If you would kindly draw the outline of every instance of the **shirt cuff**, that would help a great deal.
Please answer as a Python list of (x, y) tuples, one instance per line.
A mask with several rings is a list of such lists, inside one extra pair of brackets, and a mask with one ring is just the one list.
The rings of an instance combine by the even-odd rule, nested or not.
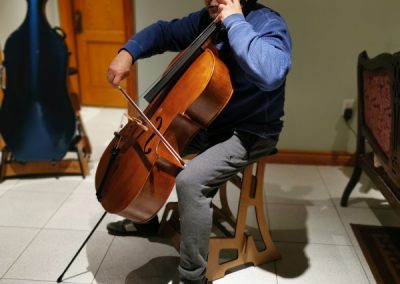
[(138, 59), (142, 53), (143, 50), (141, 46), (134, 40), (130, 39), (121, 49), (121, 50), (123, 49), (127, 51), (133, 57), (134, 61)]

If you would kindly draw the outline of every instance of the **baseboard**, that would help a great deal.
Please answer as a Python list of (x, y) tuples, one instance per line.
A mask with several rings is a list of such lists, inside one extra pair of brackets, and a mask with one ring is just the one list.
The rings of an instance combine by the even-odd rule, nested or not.
[(288, 150), (279, 150), (277, 154), (273, 155), (268, 158), (268, 162), (272, 163), (293, 164), (318, 165), (324, 165), (347, 166), (354, 166), (354, 155), (346, 152), (326, 152), (310, 151)]

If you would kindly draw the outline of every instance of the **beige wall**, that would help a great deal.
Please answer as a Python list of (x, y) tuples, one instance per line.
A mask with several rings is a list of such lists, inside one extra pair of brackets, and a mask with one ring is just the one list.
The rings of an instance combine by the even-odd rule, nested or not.
[[(4, 49), (5, 42), (9, 35), (19, 27), (22, 23), (26, 15), (27, 9), (27, 0), (0, 0), (0, 44)], [(59, 25), (58, 9), (57, 0), (48, 0), (46, 7), (46, 15), (49, 22), (52, 26)]]
[[(354, 135), (347, 128), (341, 119), (343, 100), (347, 98), (356, 98), (356, 70), (357, 56), (362, 50), (366, 50), (371, 57), (383, 52), (393, 52), (400, 51), (400, 40), (399, 23), (400, 1), (396, 0), (352, 0), (322, 1), (312, 0), (292, 1), (270, 0), (259, 2), (268, 3), (272, 7), (280, 11), (287, 21), (292, 35), (293, 43), (293, 68), (288, 79), (287, 90), (286, 117), (285, 129), (279, 147), (287, 149), (354, 151), (355, 143)], [(352, 128), (356, 129), (356, 119), (352, 120)]]
[[(280, 149), (314, 150), (321, 151), (354, 151), (355, 141), (353, 134), (345, 125), (341, 117), (343, 100), (356, 97), (356, 63), (358, 54), (363, 50), (367, 50), (371, 57), (382, 52), (391, 52), (400, 51), (400, 34), (398, 30), (398, 14), (400, 10), (400, 0), (357, 0), (347, 1), (343, 0), (333, 1), (304, 0), (300, 1), (260, 0), (259, 2), (268, 5), (281, 13), (287, 21), (293, 40), (293, 67), (287, 82), (287, 90), (285, 128), (279, 145)], [(167, 20), (184, 15), (203, 6), (203, 1), (166, 0), (135, 0), (135, 25), (138, 30), (159, 19)], [(0, 0), (0, 42), (3, 46), (6, 38), (21, 22), (25, 15), (26, 0)], [(139, 94), (143, 93), (162, 73), (174, 55), (166, 54), (138, 62), (139, 80)], [(57, 4), (55, 0), (49, 0), (47, 16), (52, 24), (58, 24)], [(354, 118), (351, 127), (357, 128)]]

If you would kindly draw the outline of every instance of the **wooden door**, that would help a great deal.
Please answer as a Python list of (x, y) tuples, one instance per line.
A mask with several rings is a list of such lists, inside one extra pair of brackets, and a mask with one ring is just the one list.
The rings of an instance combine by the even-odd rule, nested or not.
[[(59, 0), (61, 26), (67, 31), (67, 42), (72, 53), (71, 62), (70, 66), (78, 68), (77, 78), (71, 77), (71, 86), (72, 90), (77, 92), (83, 105), (119, 107), (126, 107), (128, 102), (113, 88), (109, 84), (106, 79), (106, 72), (109, 64), (118, 51), (133, 33), (133, 9), (132, 0)], [(137, 90), (136, 83), (136, 71), (133, 67), (129, 78), (122, 83), (122, 87), (126, 88), (129, 94), (135, 99)]]

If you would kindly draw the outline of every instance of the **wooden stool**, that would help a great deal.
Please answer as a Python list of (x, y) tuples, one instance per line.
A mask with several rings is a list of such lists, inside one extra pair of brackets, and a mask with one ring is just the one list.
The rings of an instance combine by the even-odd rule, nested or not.
[[(224, 277), (226, 271), (247, 264), (260, 265), (270, 261), (276, 260), (281, 257), (272, 240), (269, 231), (264, 210), (263, 185), (265, 164), (267, 160), (267, 156), (262, 158), (257, 162), (246, 167), (243, 172), (231, 177), (230, 182), (236, 187), (241, 190), (239, 200), (238, 209), (236, 218), (232, 213), (229, 206), (227, 198), (226, 184), (220, 188), (220, 194), (221, 206), (220, 208), (213, 204), (214, 212), (213, 221), (215, 229), (222, 235), (212, 236), (209, 241), (209, 251), (206, 277), (211, 281)], [(179, 250), (180, 241), (179, 228), (179, 215), (177, 202), (172, 202), (167, 204), (161, 221), (160, 234), (171, 239), (173, 245)], [(254, 230), (250, 230), (246, 224), (249, 208), (254, 207), (258, 226), (258, 233), (262, 239), (256, 241)], [(253, 168), (256, 164), (256, 174), (253, 176)], [(261, 245), (261, 249), (257, 248), (257, 244)]]

